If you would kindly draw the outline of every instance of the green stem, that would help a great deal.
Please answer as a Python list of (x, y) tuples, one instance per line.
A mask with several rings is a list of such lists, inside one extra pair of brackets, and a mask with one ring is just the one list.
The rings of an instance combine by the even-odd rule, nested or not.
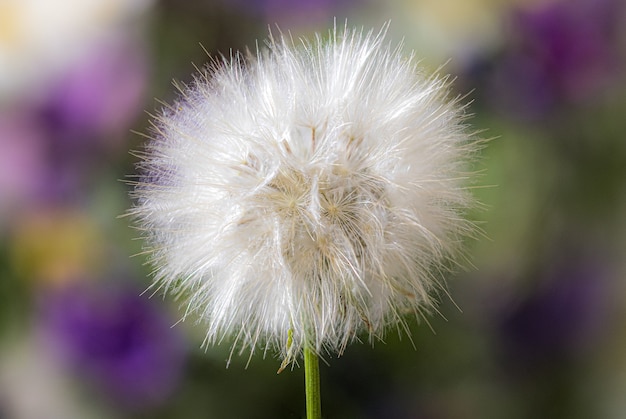
[(318, 356), (306, 346), (304, 350), (305, 380), (306, 403), (307, 419), (321, 419), (321, 400), (320, 389), (319, 366)]

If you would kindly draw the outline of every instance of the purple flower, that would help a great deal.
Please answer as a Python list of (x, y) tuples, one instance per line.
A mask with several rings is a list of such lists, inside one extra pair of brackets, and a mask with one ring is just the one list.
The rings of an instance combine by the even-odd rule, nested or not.
[(55, 137), (47, 125), (31, 107), (17, 107), (0, 114), (0, 145), (3, 151), (0, 155), (0, 219), (10, 216), (38, 204), (63, 201), (68, 197), (74, 195), (79, 184), (85, 180), (80, 168), (86, 169), (83, 155), (77, 155), (75, 149), (70, 152), (56, 146)]
[(561, 0), (536, 11), (520, 12), (517, 17), (517, 28), (519, 32), (521, 54), (533, 59), (542, 70), (546, 79), (554, 90), (556, 95), (561, 95), (563, 99), (575, 101), (584, 99), (605, 85), (607, 77), (615, 72), (618, 64), (617, 47), (620, 18), (623, 14), (620, 4), (613, 0)]
[(171, 395), (179, 380), (184, 362), (184, 345), (180, 335), (172, 327), (173, 322), (156, 302), (141, 295), (136, 288), (123, 288), (109, 284), (80, 283), (47, 293), (42, 300), (41, 320), (46, 336), (65, 361), (94, 382), (95, 386), (118, 402), (133, 408), (151, 407), (164, 401)]
[[(35, 103), (27, 103), (12, 111), (7, 119), (17, 119), (17, 123), (6, 124), (0, 121), (1, 144), (11, 151), (23, 153), (28, 146), (37, 149), (37, 169), (25, 174), (26, 168), (32, 163), (24, 164), (24, 171), (14, 163), (7, 164), (11, 171), (10, 178), (20, 177), (20, 182), (11, 182), (16, 185), (24, 181), (33, 181), (38, 201), (46, 203), (70, 203), (82, 196), (89, 186), (89, 182), (107, 165), (109, 159), (126, 148), (124, 144), (132, 123), (142, 108), (143, 97), (147, 82), (147, 67), (146, 58), (134, 39), (114, 39), (94, 50), (80, 60)], [(18, 162), (20, 158), (7, 154), (6, 158)]]
[(567, 258), (560, 261), (550, 270), (540, 277), (536, 289), (504, 315), (504, 319), (500, 325), (500, 334), (505, 352), (521, 363), (550, 362), (573, 356), (590, 347), (599, 336), (606, 318), (608, 302), (608, 276), (605, 268), (584, 258)]
[(39, 183), (44, 176), (45, 157), (40, 147), (45, 134), (37, 124), (22, 117), (18, 112), (0, 114), (0, 174), (0, 227), (9, 220), (11, 216), (17, 213), (37, 196)]
[(104, 141), (100, 146), (106, 149), (115, 146), (110, 141), (125, 136), (130, 126), (141, 110), (147, 82), (147, 65), (146, 58), (136, 41), (127, 39), (113, 39), (94, 49), (79, 61), (51, 88), (51, 92), (43, 102), (41, 111), (51, 131), (56, 133), (61, 147), (65, 141), (69, 147), (80, 147), (95, 137)]
[(3, 152), (0, 158), (0, 214), (0, 221), (8, 212), (31, 203), (70, 203), (81, 197), (88, 188), (90, 180), (108, 163), (107, 159), (122, 151), (126, 152), (125, 141), (132, 123), (143, 107), (143, 98), (147, 85), (147, 60), (136, 40), (127, 38), (115, 38), (101, 45), (82, 58), (42, 94), (34, 104), (32, 100), (25, 103), (8, 103), (0, 116), (0, 142)]
[(605, 93), (615, 82), (623, 69), (623, 54), (620, 33), (625, 11), (623, 3), (616, 0), (558, 0), (530, 8), (515, 10), (512, 15), (510, 37), (502, 52), (488, 68), (488, 73), (482, 76), (487, 84), (485, 89), (494, 108), (503, 110), (509, 114), (524, 119), (538, 119), (544, 117), (560, 107), (573, 104), (581, 104)]

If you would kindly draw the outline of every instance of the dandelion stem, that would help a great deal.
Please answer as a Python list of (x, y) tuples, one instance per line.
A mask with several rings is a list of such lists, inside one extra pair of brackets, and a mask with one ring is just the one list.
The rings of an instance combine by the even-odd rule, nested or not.
[(307, 419), (321, 419), (321, 400), (320, 389), (319, 366), (318, 356), (307, 345), (304, 349), (305, 381), (306, 403)]

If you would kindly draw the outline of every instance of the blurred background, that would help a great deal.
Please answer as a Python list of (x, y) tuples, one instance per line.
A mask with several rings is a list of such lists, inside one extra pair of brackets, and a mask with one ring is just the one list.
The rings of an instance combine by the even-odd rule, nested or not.
[(439, 313), (425, 322), (410, 321), (411, 339), (390, 330), (383, 343), (354, 342), (341, 358), (327, 356), (321, 372), (323, 413), (330, 418), (412, 418), (421, 419), (504, 418), (626, 418), (626, 11), (624, 0), (368, 0), (0, 0), (0, 419), (183, 418), (299, 418), (304, 416), (303, 368), (276, 373), (281, 363), (274, 355), (235, 355), (227, 369), (230, 344), (200, 349), (204, 330), (191, 322), (177, 323), (182, 314), (173, 299), (147, 293), (150, 269), (141, 253), (141, 244), (123, 214), (131, 205), (123, 179), (134, 172), (135, 159), (128, 151), (142, 148), (150, 114), (175, 97), (172, 78), (184, 82), (213, 55), (254, 46), (274, 23), (300, 37), (330, 30), (334, 22), (377, 28), (391, 18), (391, 39), (404, 42), (407, 53), (414, 49), (423, 66), (455, 76), (454, 95), (466, 95), (474, 128), (491, 141), (483, 151), (475, 193), (485, 207), (470, 216), (483, 228), (486, 236), (468, 242), (468, 269), (450, 276), (448, 294), (442, 293)]

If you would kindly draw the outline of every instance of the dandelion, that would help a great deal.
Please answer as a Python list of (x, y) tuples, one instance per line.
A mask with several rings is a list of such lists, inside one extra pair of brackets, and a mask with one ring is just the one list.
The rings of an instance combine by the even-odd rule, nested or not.
[(434, 307), (433, 292), (442, 287), (439, 273), (458, 251), (461, 239), (473, 229), (462, 214), (473, 202), (464, 183), (467, 173), (466, 163), (477, 143), (464, 125), (464, 108), (447, 97), (448, 79), (425, 75), (412, 56), (406, 57), (386, 41), (386, 25), (379, 33), (335, 28), (326, 41), (319, 35), (312, 41), (270, 36), (266, 48), (245, 59), (240, 53), (206, 68), (190, 86), (180, 86), (181, 98), (155, 118), (154, 132), (139, 165), (142, 176), (135, 186), (136, 207), (131, 211), (146, 235), (157, 286), (166, 292), (185, 295), (188, 312), (207, 323), (206, 344), (214, 344), (230, 337), (236, 347), (279, 351), (284, 366), (297, 359), (302, 352), (341, 354), (347, 344), (363, 333), (376, 340), (391, 325), (403, 326), (406, 313), (424, 314)]

